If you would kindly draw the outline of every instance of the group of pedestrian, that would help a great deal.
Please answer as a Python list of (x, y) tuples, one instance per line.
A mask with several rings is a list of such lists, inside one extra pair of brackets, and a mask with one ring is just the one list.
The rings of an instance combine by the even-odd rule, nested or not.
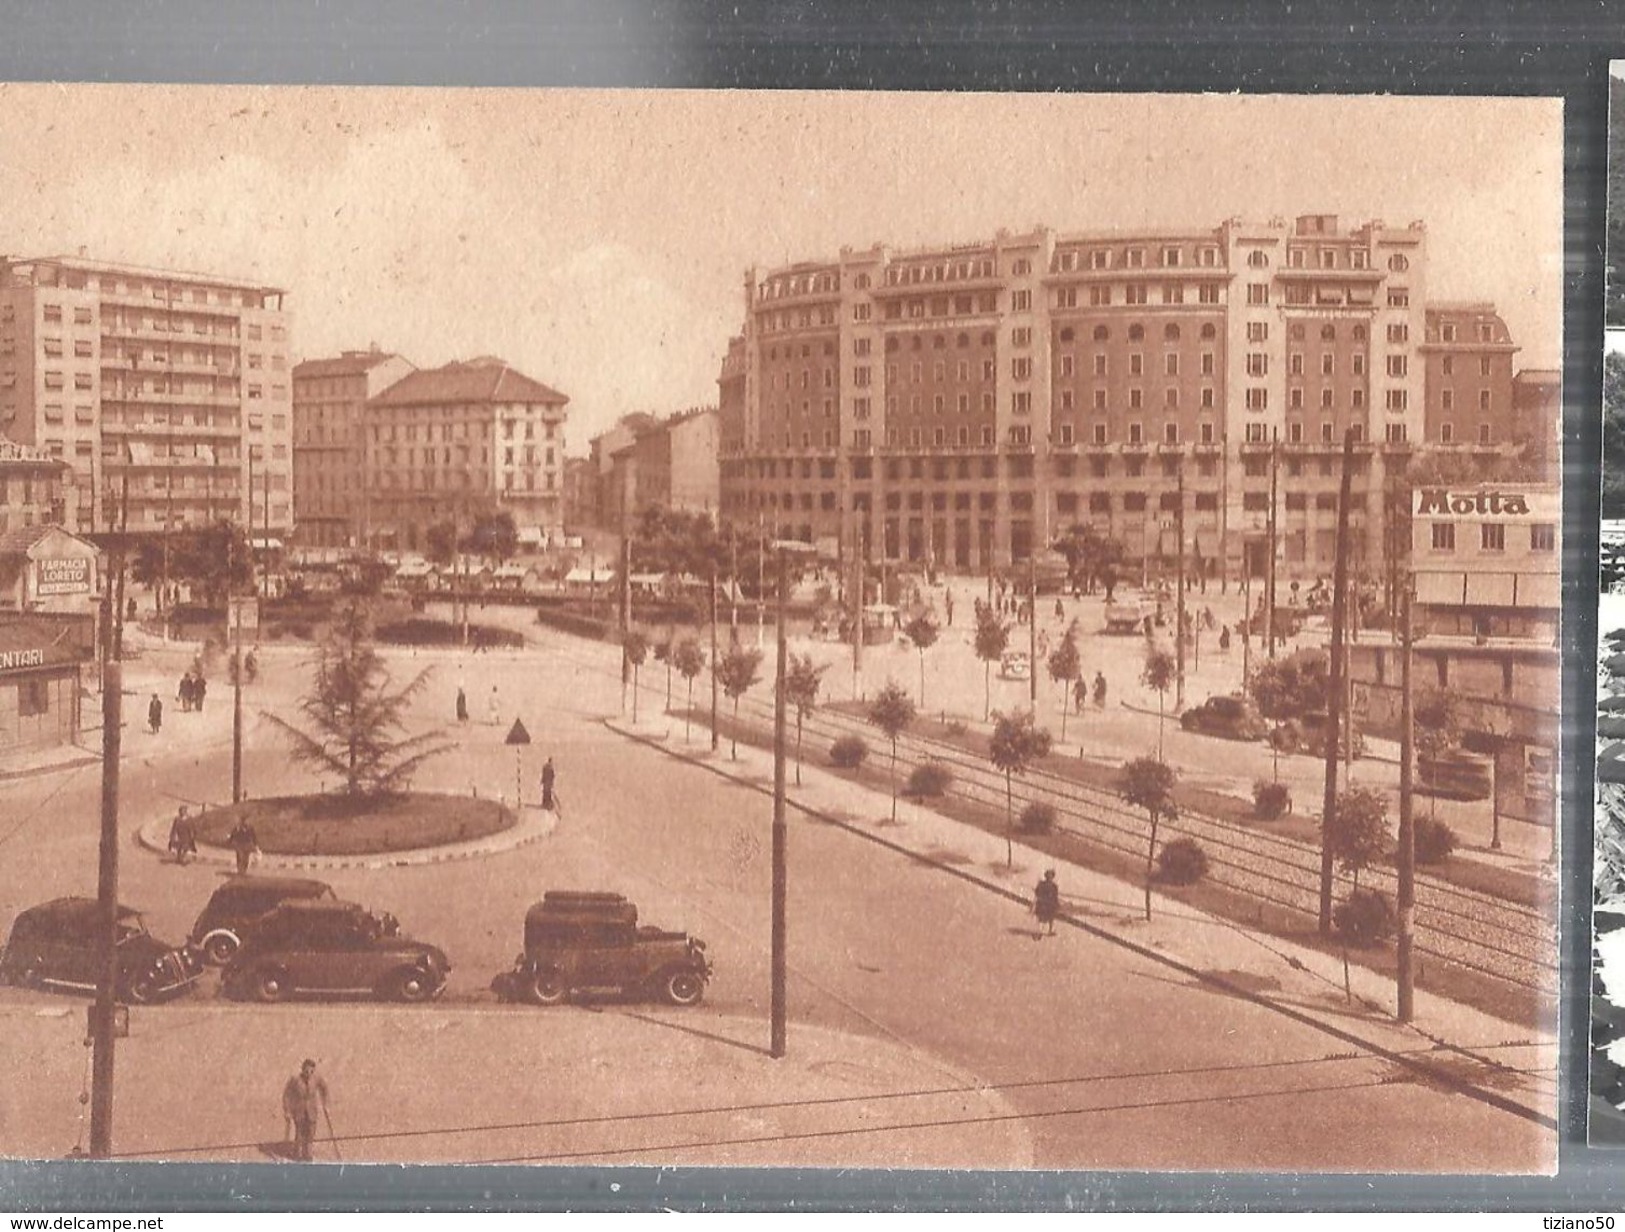
[[(1081, 713), (1086, 703), (1091, 698), (1091, 683), (1081, 674), (1073, 683), (1073, 695), (1076, 713)], [(1104, 710), (1107, 698), (1107, 682), (1103, 672), (1097, 671), (1092, 681), (1092, 699), (1096, 710)]]
[(200, 669), (195, 665), (182, 676), (179, 686), (177, 696), (183, 711), (202, 711), (207, 691), (206, 679)]

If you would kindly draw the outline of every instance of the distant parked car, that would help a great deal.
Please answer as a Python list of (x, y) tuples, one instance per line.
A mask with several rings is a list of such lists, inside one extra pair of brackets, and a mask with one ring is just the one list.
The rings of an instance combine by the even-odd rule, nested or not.
[(1031, 659), (1026, 651), (1009, 650), (1002, 653), (999, 673), (1000, 679), (1015, 680), (1029, 680), (1031, 676)]
[(497, 976), (491, 987), (505, 1000), (525, 1000), (538, 1005), (557, 1005), (579, 992), (602, 992), (660, 998), (676, 1006), (698, 1005), (712, 972), (703, 942), (685, 933), (637, 925), (637, 907), (619, 893), (550, 891), (526, 913), (523, 948), (512, 969)]
[[(27, 909), (16, 917), (0, 961), (0, 980), (14, 985), (93, 992), (97, 984), (101, 947), (102, 918), (99, 901), (84, 897), (64, 897)], [(204, 973), (202, 956), (189, 947), (175, 948), (151, 936), (138, 912), (120, 905), (116, 925), (117, 977), (115, 995), (118, 1000), (140, 1004), (156, 1002), (180, 995)]]
[(1150, 605), (1139, 599), (1113, 599), (1104, 605), (1104, 619), (1106, 632), (1113, 634), (1129, 635), (1141, 633), (1146, 618), (1153, 614)]
[(1451, 749), (1435, 756), (1418, 755), (1416, 761), (1417, 790), (1430, 795), (1462, 800), (1488, 799), (1493, 789), (1493, 764), (1491, 758), (1459, 749)]
[(1211, 696), (1199, 706), (1188, 709), (1181, 715), (1181, 727), (1187, 731), (1241, 741), (1262, 740), (1270, 730), (1254, 705), (1248, 698), (1232, 695)]
[(284, 877), (238, 876), (228, 879), (216, 889), (195, 923), (190, 936), (190, 943), (200, 949), (209, 963), (219, 966), (229, 961), (246, 938), (251, 935), (256, 922), (285, 901), (319, 899), (337, 901), (334, 891), (326, 883), (313, 879)]
[(393, 916), (374, 914), (356, 903), (319, 899), (285, 901), (259, 920), (222, 973), (222, 988), (230, 995), (275, 1003), (291, 996), (340, 997), (368, 996), (380, 999), (414, 1002), (435, 998), (443, 991), (451, 964), (440, 948), (403, 937)]

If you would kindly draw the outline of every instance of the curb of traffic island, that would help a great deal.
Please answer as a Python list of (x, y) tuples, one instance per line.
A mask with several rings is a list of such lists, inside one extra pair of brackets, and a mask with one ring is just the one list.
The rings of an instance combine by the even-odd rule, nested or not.
[[(256, 871), (325, 870), (372, 870), (433, 864), (496, 855), (527, 846), (550, 836), (559, 820), (557, 812), (526, 805), (513, 826), (482, 838), (435, 847), (350, 855), (292, 855), (261, 853), (252, 866)], [(156, 816), (143, 823), (135, 835), (138, 844), (161, 858), (169, 856), (168, 836), (171, 819)], [(228, 850), (200, 843), (194, 862), (234, 866), (236, 854)]]
[[(1535, 1109), (1488, 1085), (1481, 1085), (1448, 1068), (1453, 1056), (1474, 1054), (1473, 1049), (1435, 1040), (1434, 1049), (1441, 1059), (1438, 1063), (1404, 1049), (1372, 1039), (1351, 1025), (1323, 1020), (1311, 1010), (1273, 998), (1219, 972), (1205, 970), (1156, 945), (1141, 941), (1070, 912), (1061, 912), (1055, 919), (1205, 986), (1276, 1013), (1452, 1091), (1545, 1128), (1558, 1129), (1557, 1116)], [(847, 831), (962, 880), (969, 881), (1030, 910), (1033, 901), (1021, 890), (999, 885), (965, 869), (955, 867), (786, 794), (788, 805), (802, 814)], [(605, 728), (677, 759), (687, 761), (748, 789), (766, 793), (772, 791), (712, 760), (687, 757), (680, 751), (643, 736), (610, 719), (604, 719)], [(1392, 1028), (1403, 1026), (1384, 1011), (1370, 1025)]]

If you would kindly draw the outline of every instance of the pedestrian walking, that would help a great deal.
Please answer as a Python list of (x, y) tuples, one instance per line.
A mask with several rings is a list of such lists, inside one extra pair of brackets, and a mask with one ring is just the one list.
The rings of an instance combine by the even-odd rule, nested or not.
[(1093, 699), (1095, 707), (1103, 710), (1106, 704), (1107, 694), (1107, 682), (1102, 672), (1097, 671), (1093, 684)]
[(951, 591), (945, 592), (944, 604), (946, 619), (946, 624), (949, 628), (953, 625), (954, 607), (954, 603)]
[(1054, 615), (1057, 621), (1064, 621), (1065, 617), (1065, 610), (1063, 600), (1058, 596), (1055, 601), (1054, 608)]
[(163, 703), (155, 692), (151, 697), (148, 708), (148, 723), (150, 733), (155, 735), (159, 733), (161, 729), (163, 716)]
[(1080, 674), (1073, 686), (1074, 713), (1081, 714), (1088, 699), (1088, 684)]
[(545, 762), (541, 773), (542, 807), (546, 810), (553, 810), (555, 806), (555, 794), (556, 772), (552, 759), (548, 757)]
[(184, 804), (179, 807), (177, 815), (172, 824), (168, 842), (168, 846), (178, 864), (185, 865), (188, 855), (195, 855), (197, 851), (195, 825), (189, 814), (188, 807)]
[(1231, 632), (1228, 624), (1221, 625), (1219, 636), (1219, 650), (1228, 652), (1231, 647)]
[(307, 1058), (302, 1064), (298, 1073), (290, 1077), (283, 1090), (282, 1103), (286, 1129), (291, 1135), (293, 1156), (297, 1161), (310, 1162), (313, 1158), (313, 1145), (321, 1117), (328, 1116), (329, 1090), (324, 1078), (317, 1073), (317, 1062)]
[(189, 669), (181, 678), (178, 687), (176, 698), (183, 713), (192, 710), (193, 686), (193, 676)]
[(1035, 940), (1041, 939), (1044, 935), (1054, 935), (1054, 924), (1060, 908), (1060, 895), (1055, 870), (1051, 869), (1045, 872), (1043, 878), (1035, 885), (1033, 905), (1034, 913), (1041, 927), (1047, 929), (1047, 933), (1041, 932), (1035, 935)]
[(195, 677), (195, 681), (193, 689), (193, 708), (200, 713), (203, 709), (207, 688), (206, 678), (199, 671)]
[(228, 835), (227, 841), (236, 854), (236, 867), (238, 874), (246, 874), (252, 857), (259, 851), (257, 836), (253, 826), (245, 818), (239, 821)]
[(497, 686), (493, 685), (488, 701), (488, 722), (492, 725), (500, 725), (500, 704)]
[(455, 708), (456, 718), (459, 723), (465, 723), (470, 719), (466, 694), (463, 687), (459, 685), (456, 695)]

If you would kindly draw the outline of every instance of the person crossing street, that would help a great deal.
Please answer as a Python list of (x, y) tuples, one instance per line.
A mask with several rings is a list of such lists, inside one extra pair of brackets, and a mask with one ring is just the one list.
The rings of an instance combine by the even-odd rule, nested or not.
[(317, 1073), (317, 1062), (307, 1058), (302, 1064), (299, 1073), (289, 1078), (283, 1090), (282, 1104), (287, 1129), (292, 1133), (292, 1156), (300, 1162), (310, 1162), (313, 1158), (313, 1145), (319, 1125), (319, 1118), (326, 1115), (329, 1090), (324, 1078)]

